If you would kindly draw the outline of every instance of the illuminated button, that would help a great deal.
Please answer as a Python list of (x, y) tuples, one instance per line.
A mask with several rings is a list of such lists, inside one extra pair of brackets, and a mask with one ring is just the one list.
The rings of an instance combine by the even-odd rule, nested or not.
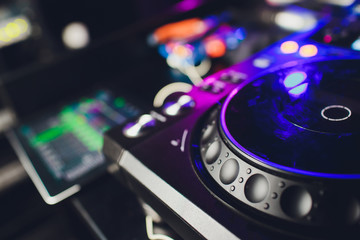
[(282, 43), (280, 47), (281, 52), (284, 54), (290, 54), (294, 53), (298, 51), (299, 47), (298, 43), (294, 41), (287, 41), (283, 43)]
[(296, 72), (294, 72), (286, 76), (283, 83), (286, 88), (292, 88), (299, 85), (300, 84), (306, 80), (307, 76), (308, 75), (304, 72), (300, 71)]
[(254, 59), (253, 64), (255, 67), (263, 69), (267, 68), (271, 65), (272, 61), (268, 58), (264, 57), (261, 57)]
[(215, 162), (219, 156), (220, 154), (221, 149), (221, 145), (219, 141), (214, 141), (209, 147), (206, 152), (205, 157), (205, 161), (209, 164), (211, 164)]
[(282, 193), (280, 202), (282, 210), (290, 217), (297, 218), (301, 218), (306, 216), (310, 211), (312, 207), (312, 198), (310, 194), (307, 190), (302, 187), (296, 186), (292, 186), (288, 188)]
[(209, 83), (205, 83), (205, 84), (201, 86), (201, 90), (208, 92), (210, 92), (216, 94), (217, 94), (223, 91), (225, 87), (224, 83), (215, 81), (216, 82)]
[(255, 174), (250, 177), (247, 181), (245, 185), (245, 195), (248, 200), (253, 203), (257, 203), (263, 201), (266, 197), (268, 195), (269, 189), (269, 184), (267, 180), (263, 175), (259, 174)]
[(195, 102), (190, 96), (186, 95), (182, 95), (177, 101), (178, 102), (173, 102), (166, 104), (165, 105), (164, 109), (164, 113), (169, 116), (174, 116), (179, 115), (188, 109), (190, 109), (194, 107), (195, 106)]
[(223, 81), (234, 83), (238, 83), (244, 80), (246, 80), (247, 76), (246, 74), (234, 71), (231, 71), (221, 74), (220, 79)]
[(316, 56), (318, 53), (318, 49), (315, 45), (309, 44), (307, 45), (305, 45), (300, 48), (299, 52), (300, 56), (301, 56), (305, 58), (312, 57)]
[(219, 176), (222, 183), (226, 184), (230, 184), (231, 183), (237, 178), (239, 171), (239, 165), (238, 163), (234, 158), (227, 160), (222, 166), (220, 170), (220, 176)]
[(135, 122), (130, 123), (126, 125), (123, 129), (123, 133), (126, 137), (133, 138), (139, 137), (145, 134), (148, 130), (156, 125), (156, 121), (152, 116), (148, 114), (143, 114), (145, 115), (140, 116), (138, 120)]
[(209, 56), (212, 58), (217, 58), (223, 56), (226, 52), (226, 45), (222, 39), (214, 38), (216, 37), (212, 37), (210, 38), (205, 40), (205, 50), (208, 56)]

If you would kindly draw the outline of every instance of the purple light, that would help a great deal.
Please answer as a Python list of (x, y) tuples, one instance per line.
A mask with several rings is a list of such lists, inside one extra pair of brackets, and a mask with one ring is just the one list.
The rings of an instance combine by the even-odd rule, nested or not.
[(203, 3), (203, 0), (183, 0), (175, 5), (175, 9), (182, 12), (188, 11), (194, 9), (199, 6)]
[(301, 94), (305, 93), (308, 87), (308, 83), (304, 83), (294, 88), (287, 92), (291, 95), (291, 96), (296, 97), (300, 96)]
[(292, 88), (298, 85), (304, 81), (307, 77), (307, 74), (304, 72), (296, 72), (292, 73), (285, 78), (284, 83), (283, 83), (286, 88)]

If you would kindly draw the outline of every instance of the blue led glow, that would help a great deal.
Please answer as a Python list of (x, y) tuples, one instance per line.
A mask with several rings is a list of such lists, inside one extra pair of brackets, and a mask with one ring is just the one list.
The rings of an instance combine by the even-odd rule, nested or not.
[(167, 58), (169, 54), (166, 48), (166, 45), (161, 45), (158, 47), (158, 51), (161, 56), (165, 58)]
[(300, 96), (301, 94), (305, 93), (308, 87), (308, 83), (304, 83), (294, 88), (287, 92), (291, 95), (291, 96), (296, 97)]
[(232, 36), (230, 36), (226, 38), (226, 44), (229, 49), (232, 50), (236, 49), (238, 47), (239, 43), (238, 39)]
[(292, 73), (285, 78), (284, 83), (283, 83), (286, 88), (292, 88), (302, 83), (307, 77), (306, 73), (304, 72), (295, 72), (293, 73)]
[(241, 41), (245, 39), (246, 36), (244, 28), (239, 28), (237, 29), (236, 29), (235, 33), (235, 37), (239, 40)]
[(353, 50), (360, 51), (360, 39), (355, 40), (352, 44), (351, 47)]

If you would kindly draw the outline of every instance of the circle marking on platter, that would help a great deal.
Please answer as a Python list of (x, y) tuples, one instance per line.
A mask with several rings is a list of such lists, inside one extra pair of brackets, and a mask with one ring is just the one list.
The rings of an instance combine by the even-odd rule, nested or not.
[[(352, 113), (350, 109), (347, 107), (340, 105), (330, 105), (321, 110), (321, 116), (325, 119), (331, 121), (337, 122), (339, 121), (343, 121), (351, 117)], [(326, 112), (332, 109), (336, 109), (345, 110), (347, 111), (347, 116), (340, 118), (333, 118), (326, 116)]]

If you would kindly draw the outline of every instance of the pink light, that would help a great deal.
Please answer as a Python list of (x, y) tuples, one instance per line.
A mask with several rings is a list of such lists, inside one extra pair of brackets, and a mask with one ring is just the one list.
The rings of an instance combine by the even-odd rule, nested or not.
[(203, 3), (203, 0), (183, 0), (175, 5), (175, 9), (181, 12), (189, 11), (190, 10), (194, 9), (199, 6)]
[(328, 34), (324, 36), (323, 41), (326, 43), (330, 43), (332, 40), (332, 36)]

